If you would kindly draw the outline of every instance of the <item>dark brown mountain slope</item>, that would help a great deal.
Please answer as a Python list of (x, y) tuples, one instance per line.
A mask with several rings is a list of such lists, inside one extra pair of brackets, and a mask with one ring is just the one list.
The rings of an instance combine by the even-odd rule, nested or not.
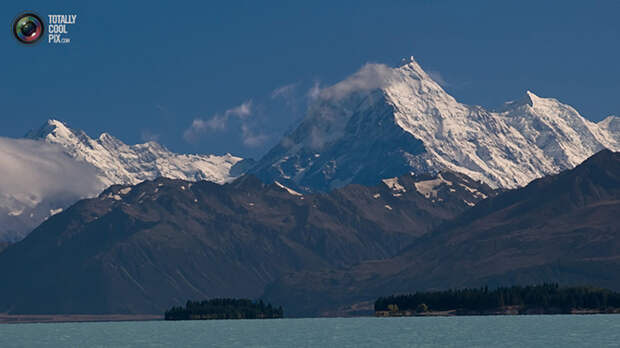
[(494, 192), (486, 186), (459, 175), (444, 172), (440, 178), (406, 176), (372, 187), (352, 185), (328, 194), (301, 195), (278, 184), (266, 185), (250, 175), (223, 186), (206, 182), (193, 183), (163, 179), (132, 186), (113, 186), (94, 199), (80, 201), (66, 211), (49, 219), (22, 241), (0, 253), (0, 279), (11, 279), (0, 287), (0, 312), (21, 313), (160, 313), (170, 306), (184, 303), (188, 299), (203, 299), (213, 297), (257, 297), (263, 293), (265, 285), (290, 272), (346, 267), (370, 259), (383, 259), (393, 256), (421, 235)]
[(435, 231), (417, 240), (397, 257), (388, 260), (366, 261), (347, 270), (326, 272), (301, 272), (288, 275), (270, 286), (264, 296), (268, 299), (277, 299), (289, 309), (289, 314), (312, 315), (334, 310), (341, 306), (399, 292), (467, 286), (526, 284), (546, 282), (559, 282), (563, 284), (585, 284), (620, 289), (620, 153), (603, 150), (572, 170), (534, 181), (524, 188), (506, 192), (481, 202), (454, 220), (444, 224)]

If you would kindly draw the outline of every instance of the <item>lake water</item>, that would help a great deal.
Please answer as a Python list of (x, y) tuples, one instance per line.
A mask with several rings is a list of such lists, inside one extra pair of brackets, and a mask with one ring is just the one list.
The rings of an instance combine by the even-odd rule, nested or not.
[(204, 321), (167, 322), (163, 321), (139, 322), (73, 323), (32, 324), (10, 324), (0, 325), (0, 347), (181, 347), (185, 346), (214, 347), (369, 347), (387, 346), (408, 347), (418, 346), (463, 347), (481, 346), (524, 347), (616, 347), (620, 346), (620, 315), (557, 315), (553, 316), (501, 316), (453, 317), (366, 318), (300, 319), (265, 320)]

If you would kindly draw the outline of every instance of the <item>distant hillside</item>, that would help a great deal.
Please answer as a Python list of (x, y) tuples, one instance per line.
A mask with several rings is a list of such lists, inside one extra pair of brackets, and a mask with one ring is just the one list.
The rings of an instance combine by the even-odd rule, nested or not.
[(495, 192), (487, 186), (459, 174), (442, 173), (435, 177), (406, 175), (400, 178), (387, 179), (373, 187), (353, 185), (325, 194), (303, 195), (278, 183), (267, 185), (252, 176), (245, 176), (230, 184), (220, 185), (204, 181), (196, 183), (178, 180), (159, 179), (134, 186), (113, 186), (94, 199), (84, 200), (49, 219), (22, 241), (10, 247), (0, 255), (0, 279), (12, 279), (0, 288), (0, 312), (21, 313), (85, 313), (94, 314), (117, 313), (162, 313), (165, 309), (185, 303), (186, 299), (223, 297), (256, 298), (263, 294), (265, 286), (287, 273), (346, 267), (366, 260), (392, 257), (420, 236)]
[(344, 270), (325, 272), (302, 272), (288, 275), (268, 287), (265, 299), (276, 299), (286, 307), (290, 315), (316, 315), (361, 301), (368, 301), (387, 293), (410, 292), (416, 290), (439, 289), (487, 285), (533, 284), (547, 282), (558, 282), (562, 284), (585, 284), (620, 290), (620, 154), (605, 149), (575, 168), (556, 175), (536, 180), (523, 188), (509, 191), (483, 201), (457, 218), (444, 224), (415, 242), (396, 257), (386, 260), (368, 261)]
[(109, 134), (104, 133), (94, 140), (83, 131), (71, 128), (58, 120), (48, 120), (40, 129), (28, 132), (25, 139), (0, 138), (0, 215), (0, 242), (15, 242), (22, 239), (45, 220), (82, 199), (94, 197), (113, 184), (131, 185), (161, 177), (191, 181), (206, 180), (219, 183), (229, 182), (242, 173), (249, 163), (229, 154), (223, 156), (175, 154), (156, 142), (128, 145)]

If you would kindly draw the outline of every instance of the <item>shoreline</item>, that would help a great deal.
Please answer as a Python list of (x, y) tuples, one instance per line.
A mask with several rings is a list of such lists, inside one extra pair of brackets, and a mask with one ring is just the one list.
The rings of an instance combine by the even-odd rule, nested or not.
[[(163, 315), (153, 315), (109, 314), (103, 315), (81, 314), (29, 314), (11, 315), (4, 313), (0, 313), (0, 325), (15, 324), (34, 324), (57, 323), (83, 323), (106, 322), (161, 321), (165, 321)], [(319, 319), (340, 318), (392, 318), (415, 317), (456, 317), (503, 316), (529, 316), (552, 315), (607, 315), (620, 314), (620, 310), (610, 311), (580, 310), (574, 310), (569, 313), (553, 312), (537, 312), (521, 313), (514, 311), (482, 312), (466, 312), (454, 310), (447, 311), (431, 311), (423, 313), (415, 313), (407, 311), (388, 313), (381, 311), (373, 314), (353, 316), (326, 316), (308, 317), (296, 318), (298, 317), (280, 318), (281, 319), (302, 319), (315, 318)], [(237, 320), (235, 319), (218, 319), (221, 320)], [(250, 320), (248, 319), (237, 319), (240, 320)], [(198, 321), (196, 320), (185, 320), (188, 321)]]
[(394, 312), (386, 311), (377, 311), (374, 313), (374, 317), (382, 318), (383, 317), (445, 317), (468, 316), (517, 316), (540, 315), (586, 315), (609, 314), (620, 314), (620, 309), (599, 310), (583, 309), (573, 309), (569, 312), (558, 310), (541, 310), (537, 309), (521, 311), (516, 308), (505, 309), (507, 310), (485, 311), (467, 311), (452, 309), (454, 310), (440, 311), (431, 311), (418, 313), (413, 311), (398, 311)]
[(21, 324), (44, 323), (66, 323), (99, 322), (113, 322), (136, 321), (158, 321), (164, 319), (163, 315), (153, 315), (143, 314), (139, 315), (123, 314), (105, 314), (101, 315), (85, 314), (24, 314), (14, 315), (3, 313), (0, 316), (0, 325), (5, 324)]

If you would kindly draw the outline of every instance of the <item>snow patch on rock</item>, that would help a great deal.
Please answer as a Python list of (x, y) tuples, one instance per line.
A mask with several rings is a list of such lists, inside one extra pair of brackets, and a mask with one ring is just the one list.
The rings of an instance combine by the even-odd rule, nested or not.
[(436, 178), (431, 180), (427, 180), (421, 181), (415, 183), (416, 190), (426, 198), (437, 198), (438, 188), (441, 184), (445, 184), (449, 186), (453, 185), (451, 181), (445, 180), (442, 176), (440, 172)]
[(387, 179), (382, 180), (385, 185), (393, 191), (396, 192), (406, 192), (406, 189), (399, 183), (398, 178), (391, 178)]
[(7, 214), (10, 216), (13, 216), (14, 217), (22, 215), (24, 211), (24, 209), (20, 209), (20, 210), (11, 211)]
[(57, 208), (59, 209), (54, 209), (50, 210), (49, 214), (50, 216), (50, 217), (58, 214), (62, 212), (64, 210), (61, 208)]
[(279, 187), (283, 189), (289, 193), (290, 194), (296, 196), (303, 196), (302, 194), (283, 185), (277, 181), (273, 182)]

